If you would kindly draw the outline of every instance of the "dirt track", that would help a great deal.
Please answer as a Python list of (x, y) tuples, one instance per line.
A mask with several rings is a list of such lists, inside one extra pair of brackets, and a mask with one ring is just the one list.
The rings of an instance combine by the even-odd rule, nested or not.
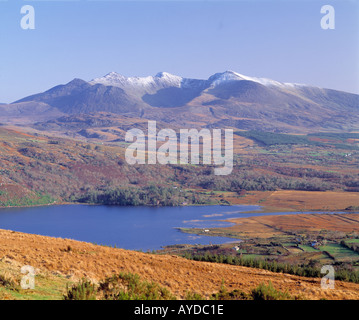
[(41, 270), (61, 273), (66, 276), (78, 279), (85, 276), (94, 280), (98, 280), (117, 272), (126, 271), (137, 273), (143, 278), (155, 281), (166, 287), (179, 297), (183, 297), (188, 289), (208, 296), (219, 289), (223, 278), (228, 289), (240, 289), (247, 292), (262, 282), (268, 283), (269, 279), (278, 290), (287, 290), (294, 295), (302, 294), (309, 299), (359, 299), (359, 284), (346, 283), (337, 281), (335, 290), (321, 290), (320, 285), (320, 279), (313, 279), (283, 274), (273, 273), (263, 270), (228, 265), (191, 261), (174, 256), (155, 255), (98, 246), (92, 244), (70, 240), (25, 234), (11, 231), (0, 230), (0, 258), (10, 259), (24, 265), (30, 265)]

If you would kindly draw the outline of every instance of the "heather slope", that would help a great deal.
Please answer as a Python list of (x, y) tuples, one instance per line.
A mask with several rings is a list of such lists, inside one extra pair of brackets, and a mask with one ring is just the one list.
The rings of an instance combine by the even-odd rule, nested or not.
[[(95, 281), (119, 272), (130, 272), (139, 274), (143, 279), (152, 280), (167, 288), (179, 298), (184, 298), (187, 291), (193, 291), (208, 297), (219, 290), (223, 279), (228, 289), (232, 290), (237, 289), (248, 292), (261, 283), (267, 283), (271, 281), (276, 289), (288, 292), (293, 295), (301, 295), (308, 299), (359, 299), (359, 285), (337, 281), (335, 290), (321, 290), (320, 285), (320, 279), (307, 278), (285, 274), (275, 273), (263, 270), (222, 264), (191, 261), (176, 256), (164, 255), (156, 255), (99, 246), (87, 243), (71, 240), (26, 234), (4, 230), (0, 230), (0, 263), (13, 264), (13, 270), (23, 265), (31, 265), (41, 273), (62, 276), (51, 280), (57, 282), (59, 286), (64, 285), (64, 277), (72, 282), (78, 280), (82, 277), (86, 277)], [(60, 288), (56, 289), (61, 292)]]

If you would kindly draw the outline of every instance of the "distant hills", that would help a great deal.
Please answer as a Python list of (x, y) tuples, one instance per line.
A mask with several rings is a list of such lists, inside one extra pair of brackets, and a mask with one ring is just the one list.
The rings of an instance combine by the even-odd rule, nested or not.
[(0, 105), (0, 122), (23, 124), (39, 127), (44, 130), (60, 117), (63, 121), (57, 121), (57, 130), (61, 130), (61, 125), (66, 117), (72, 118), (77, 115), (96, 115), (99, 119), (103, 117), (103, 113), (125, 116), (133, 118), (158, 120), (175, 126), (189, 127), (232, 127), (237, 129), (300, 133), (324, 131), (344, 132), (359, 129), (359, 95), (340, 91), (297, 84), (283, 83), (269, 79), (249, 77), (232, 71), (214, 74), (206, 80), (184, 78), (164, 72), (149, 77), (126, 77), (114, 72), (88, 82), (80, 79), (75, 79), (64, 85), (59, 85), (44, 92), (29, 96), (7, 105)]

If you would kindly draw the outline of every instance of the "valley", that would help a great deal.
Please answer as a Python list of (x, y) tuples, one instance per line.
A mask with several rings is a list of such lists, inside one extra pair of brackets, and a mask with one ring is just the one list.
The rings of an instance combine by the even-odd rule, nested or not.
[[(114, 72), (88, 82), (78, 79), (12, 103), (0, 105), (0, 208), (15, 208), (60, 205), (101, 205), (110, 208), (122, 207), (147, 208), (201, 208), (205, 206), (254, 205), (261, 207), (261, 217), (257, 217), (258, 210), (253, 209), (250, 217), (233, 219), (231, 227), (181, 227), (185, 239), (193, 234), (209, 237), (215, 242), (218, 237), (241, 239), (234, 244), (177, 243), (150, 253), (142, 253), (71, 240), (0, 230), (0, 266), (6, 273), (0, 273), (0, 297), (4, 299), (63, 298), (68, 284), (75, 285), (84, 277), (96, 285), (105, 278), (122, 271), (137, 274), (144, 280), (152, 280), (180, 299), (198, 294), (203, 298), (224, 297), (251, 298), (258, 286), (272, 282), (275, 288), (297, 299), (358, 299), (358, 255), (357, 251), (359, 199), (359, 95), (302, 85), (282, 83), (268, 79), (248, 77), (231, 71), (215, 74), (206, 80), (188, 79), (162, 72), (150, 77), (124, 77)], [(130, 143), (125, 140), (126, 132), (135, 127), (148, 138), (148, 123), (156, 120), (157, 130), (170, 128), (178, 138), (181, 129), (233, 129), (233, 171), (227, 176), (214, 175), (216, 165), (212, 163), (187, 164), (128, 164), (124, 155)], [(26, 292), (20, 290), (18, 265), (29, 264), (38, 269), (40, 291)], [(336, 291), (320, 290), (320, 268), (324, 263), (335, 266), (338, 277)], [(242, 290), (240, 294), (224, 292), (220, 282), (223, 278), (228, 290)], [(222, 220), (229, 218), (207, 212), (208, 218)], [(205, 142), (201, 139), (197, 146), (202, 150)], [(164, 141), (157, 141), (156, 148), (162, 147)], [(146, 152), (145, 160), (154, 155)], [(173, 265), (179, 273), (173, 274)]]

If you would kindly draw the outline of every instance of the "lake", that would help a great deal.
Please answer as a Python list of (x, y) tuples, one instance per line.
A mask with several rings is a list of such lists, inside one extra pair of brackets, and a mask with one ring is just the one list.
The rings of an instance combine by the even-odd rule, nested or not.
[(246, 213), (246, 211), (259, 210), (259, 206), (240, 205), (236, 206), (194, 206), (172, 207), (125, 207), (81, 205), (59, 205), (51, 206), (24, 208), (8, 208), (0, 209), (0, 229), (5, 229), (35, 234), (72, 239), (123, 248), (133, 250), (155, 250), (167, 245), (182, 244), (219, 244), (236, 241), (232, 238), (204, 236), (183, 233), (176, 228), (180, 227), (194, 227), (207, 228), (229, 226), (233, 223), (217, 220), (231, 218), (279, 214), (293, 214), (293, 212), (269, 213)]

